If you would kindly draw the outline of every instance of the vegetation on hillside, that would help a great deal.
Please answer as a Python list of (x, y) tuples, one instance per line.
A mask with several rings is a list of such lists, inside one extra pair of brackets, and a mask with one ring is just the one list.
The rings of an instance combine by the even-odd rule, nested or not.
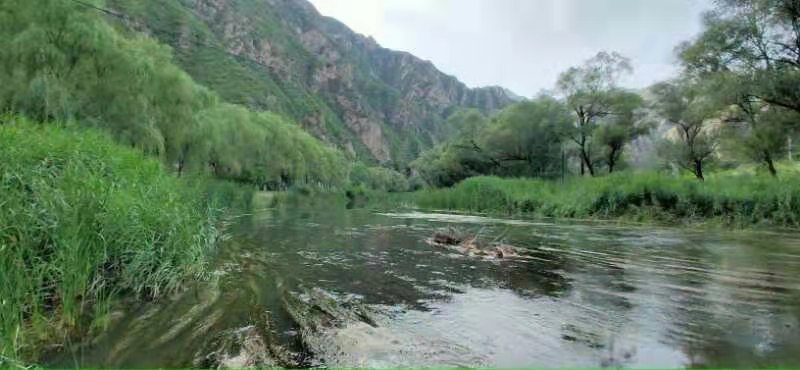
[[(271, 2), (240, 0), (216, 2), (192, 1), (169, 1), (150, 3), (134, 0), (105, 0), (103, 7), (114, 11), (119, 16), (109, 17), (124, 30), (143, 31), (175, 49), (176, 60), (195, 80), (219, 94), (224, 101), (257, 110), (269, 110), (290, 117), (316, 137), (354, 154), (357, 159), (372, 163), (382, 160), (384, 165), (402, 170), (425, 149), (446, 136), (446, 130), (441, 130), (444, 111), (457, 106), (475, 107), (488, 111), (507, 104), (512, 98), (500, 89), (469, 89), (460, 82), (411, 55), (381, 48), (372, 40), (354, 32), (338, 21), (318, 14), (306, 0)], [(418, 94), (419, 89), (427, 90), (427, 94)]]
[[(200, 84), (211, 89), (225, 101), (255, 110), (268, 110), (301, 122), (308, 117), (317, 117), (318, 122), (303, 125), (312, 134), (329, 138), (331, 142), (338, 144), (353, 142), (356, 153), (368, 156), (368, 150), (346, 127), (339, 117), (320, 96), (303, 88), (300, 76), (291, 76), (275, 72), (264, 60), (259, 61), (247, 56), (238, 56), (228, 52), (225, 43), (220, 34), (214, 30), (196, 13), (188, 10), (190, 6), (181, 1), (169, 1), (152, 3), (133, 0), (108, 0), (104, 4), (119, 15), (110, 19), (121, 21), (119, 29), (124, 32), (130, 32), (131, 25), (137, 32), (143, 30), (162, 43), (175, 46), (174, 54), (177, 63)], [(247, 14), (258, 14), (265, 21), (253, 30), (253, 36), (270, 40), (272, 47), (287, 51), (298, 66), (297, 70), (307, 70), (315, 63), (314, 58), (279, 27), (274, 27), (280, 20), (266, 7), (258, 7), (254, 2), (230, 2), (232, 6)]]
[(170, 49), (145, 36), (123, 37), (94, 11), (73, 1), (11, 0), (0, 3), (0, 21), (4, 26), (0, 32), (0, 109), (23, 114), (38, 121), (76, 120), (85, 125), (107, 130), (120, 142), (157, 156), (181, 175), (187, 170), (210, 172), (221, 178), (250, 182), (264, 188), (283, 188), (296, 184), (309, 184), (330, 187), (341, 186), (346, 182), (347, 163), (341, 153), (315, 139), (286, 117), (271, 113), (255, 113), (240, 106), (222, 103), (215, 93), (199, 85), (173, 63)]
[(186, 278), (197, 277), (204, 272), (205, 260), (216, 239), (216, 208), (209, 201), (247, 205), (249, 192), (226, 182), (205, 180), (205, 175), (248, 183), (252, 187), (282, 189), (292, 186), (340, 187), (346, 185), (349, 165), (343, 154), (312, 137), (284, 115), (254, 111), (220, 101), (216, 94), (201, 86), (173, 63), (170, 49), (144, 36), (122, 36), (95, 12), (72, 1), (9, 1), (0, 2), (0, 110), (7, 112), (0, 123), (0, 233), (0, 304), (0, 363), (13, 364), (14, 359), (35, 360), (43, 345), (56, 344), (72, 335), (84, 334), (101, 327), (113, 297), (120, 295), (154, 298), (178, 289)]
[(145, 157), (140, 151), (119, 146), (106, 136), (89, 129), (65, 128), (55, 124), (34, 124), (16, 117), (3, 117), (0, 123), (0, 237), (0, 364), (13, 358), (34, 359), (42, 344), (58, 343), (71, 335), (87, 333), (102, 326), (112, 299), (121, 294), (152, 298), (177, 290), (186, 278), (201, 276), (205, 270), (205, 258), (217, 239), (217, 211), (190, 183), (164, 172), (161, 162)]

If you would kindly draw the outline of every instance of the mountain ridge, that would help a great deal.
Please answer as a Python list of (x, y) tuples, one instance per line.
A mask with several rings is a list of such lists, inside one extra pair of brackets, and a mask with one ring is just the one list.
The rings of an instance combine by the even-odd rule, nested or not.
[[(440, 71), (432, 62), (419, 58), (408, 52), (384, 48), (371, 37), (357, 33), (335, 18), (323, 15), (307, 0), (183, 0), (172, 2), (138, 2), (134, 0), (107, 0), (113, 9), (141, 22), (132, 28), (147, 33), (174, 48), (177, 60), (196, 80), (216, 91), (226, 100), (259, 109), (280, 112), (293, 118), (314, 135), (362, 159), (384, 163), (392, 162), (398, 168), (414, 159), (423, 150), (451, 135), (456, 128), (446, 127), (445, 118), (458, 109), (475, 108), (487, 115), (520, 99), (500, 86), (471, 88), (453, 76)], [(218, 55), (197, 45), (216, 45), (232, 55)]]

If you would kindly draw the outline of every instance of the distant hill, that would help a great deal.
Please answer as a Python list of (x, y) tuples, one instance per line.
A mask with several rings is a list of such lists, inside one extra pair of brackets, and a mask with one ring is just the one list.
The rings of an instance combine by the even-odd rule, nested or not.
[(440, 71), (431, 63), (408, 53), (383, 48), (371, 38), (354, 32), (337, 20), (323, 16), (306, 0), (167, 0), (163, 1), (109, 0), (105, 5), (126, 16), (122, 24), (127, 28), (146, 33), (173, 47), (178, 61), (196, 80), (219, 93), (224, 99), (257, 109), (277, 111), (296, 119), (309, 132), (365, 160), (403, 164), (415, 158), (420, 151), (447, 137), (454, 129), (445, 125), (445, 118), (458, 108), (476, 108), (488, 114), (522, 98), (501, 87), (469, 88), (457, 79)]

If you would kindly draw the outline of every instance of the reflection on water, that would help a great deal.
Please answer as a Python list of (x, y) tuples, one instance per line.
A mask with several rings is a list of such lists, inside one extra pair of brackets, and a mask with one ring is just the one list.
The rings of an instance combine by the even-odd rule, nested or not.
[[(254, 307), (269, 311), (282, 343), (299, 352), (310, 352), (299, 344), (298, 328), (285, 309), (278, 290), (298, 291), (301, 286), (317, 288), (339, 301), (358, 301), (384, 313), (377, 325), (353, 324), (327, 334), (325, 342), (338, 348), (324, 357), (319, 353), (307, 353), (307, 363), (340, 366), (493, 366), (505, 367), (684, 366), (800, 366), (800, 237), (783, 233), (701, 232), (676, 229), (619, 227), (595, 223), (560, 224), (459, 215), (414, 213), (376, 213), (363, 210), (325, 209), (270, 210), (243, 220), (236, 228), (233, 239), (219, 251), (214, 279), (172, 300), (130, 309), (116, 318), (109, 331), (92, 344), (53, 355), (51, 364), (70, 366), (188, 366), (216, 334), (252, 325)], [(423, 243), (436, 229), (449, 226), (471, 230), (487, 240), (498, 239), (527, 250), (527, 259), (490, 260), (471, 258)]]

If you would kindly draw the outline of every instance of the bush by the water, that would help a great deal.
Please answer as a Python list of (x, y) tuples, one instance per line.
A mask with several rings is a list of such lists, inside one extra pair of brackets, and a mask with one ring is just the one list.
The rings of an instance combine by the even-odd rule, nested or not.
[(180, 288), (187, 277), (203, 275), (205, 257), (217, 239), (216, 212), (188, 183), (165, 172), (158, 160), (147, 158), (138, 150), (121, 147), (104, 135), (91, 130), (64, 127), (54, 124), (34, 124), (18, 118), (6, 117), (0, 119), (0, 266), (0, 365), (19, 359), (34, 360), (41, 345), (56, 342), (67, 336), (93, 330), (101, 326), (113, 297), (121, 293), (151, 299)]
[(400, 173), (391, 169), (380, 167), (370, 167), (363, 164), (359, 162), (352, 165), (350, 176), (351, 185), (356, 187), (361, 186), (375, 190), (389, 192), (403, 192), (409, 190), (409, 182), (407, 178)]
[(658, 173), (620, 173), (600, 178), (574, 178), (562, 183), (556, 181), (529, 179), (503, 179), (495, 177), (477, 177), (468, 179), (451, 188), (423, 190), (416, 195), (416, 204), (426, 208), (456, 209), (482, 212), (527, 213), (546, 217), (569, 218), (605, 218), (620, 217), (636, 220), (679, 221), (694, 221), (715, 220), (728, 225), (741, 226), (760, 224), (795, 227), (800, 226), (800, 176), (790, 173), (778, 178), (740, 174), (717, 174), (704, 182)]

